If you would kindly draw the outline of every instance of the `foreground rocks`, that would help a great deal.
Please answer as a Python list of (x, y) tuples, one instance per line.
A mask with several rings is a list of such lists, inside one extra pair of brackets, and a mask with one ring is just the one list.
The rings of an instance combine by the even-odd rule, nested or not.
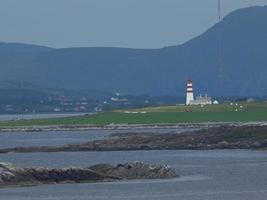
[(221, 149), (254, 149), (267, 148), (267, 126), (263, 125), (245, 125), (243, 126), (223, 126), (204, 129), (201, 130), (183, 133), (162, 134), (148, 133), (129, 133), (113, 135), (113, 137), (106, 139), (89, 142), (80, 144), (60, 146), (58, 147), (28, 147), (4, 149), (0, 149), (0, 153), (8, 153), (13, 152), (17, 153), (40, 152), (57, 152), (80, 151), (114, 151), (137, 150), (170, 150), (187, 149), (198, 150)]
[(24, 168), (18, 167), (14, 165), (6, 163), (0, 163), (0, 187), (21, 186), (30, 186), (44, 184), (69, 183), (101, 182), (108, 181), (130, 180), (135, 179), (162, 179), (173, 178), (177, 177), (176, 173), (167, 166), (158, 166), (145, 164), (142, 162), (129, 162), (131, 163), (122, 164), (115, 166), (107, 164), (102, 164), (93, 166), (86, 168), (79, 168), (75, 167), (71, 168), (56, 169), (40, 168)]

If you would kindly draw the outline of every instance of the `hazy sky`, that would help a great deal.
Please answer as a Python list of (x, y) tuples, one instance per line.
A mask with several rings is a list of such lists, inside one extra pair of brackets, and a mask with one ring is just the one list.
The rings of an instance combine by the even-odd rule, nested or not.
[[(200, 34), (217, 22), (217, 0), (0, 0), (0, 41), (9, 42), (20, 42), (44, 45), (55, 47), (90, 46), (105, 46), (143, 48), (157, 48), (170, 45), (180, 44)], [(238, 8), (259, 5), (267, 5), (267, 0), (221, 0), (223, 16)]]

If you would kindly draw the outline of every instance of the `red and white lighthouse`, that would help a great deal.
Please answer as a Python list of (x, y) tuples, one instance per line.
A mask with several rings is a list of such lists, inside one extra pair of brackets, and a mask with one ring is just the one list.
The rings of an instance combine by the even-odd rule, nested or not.
[(189, 79), (187, 82), (187, 88), (186, 101), (186, 105), (190, 105), (190, 102), (194, 100), (193, 89), (193, 84), (192, 80)]

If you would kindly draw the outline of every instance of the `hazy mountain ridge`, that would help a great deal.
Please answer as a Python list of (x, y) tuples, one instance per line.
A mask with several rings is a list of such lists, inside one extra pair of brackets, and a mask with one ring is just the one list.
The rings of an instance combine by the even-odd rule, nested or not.
[(15, 53), (13, 52), (20, 53), (30, 53), (43, 52), (53, 50), (53, 48), (43, 46), (27, 44), (19, 43), (18, 43), (0, 42), (0, 52), (3, 53)]
[[(52, 87), (47, 87), (39, 85), (37, 85), (24, 81), (23, 81), (2, 80), (1, 82), (0, 80), (0, 91), (8, 91), (16, 100), (18, 94), (15, 93), (19, 91), (22, 95), (22, 97), (27, 95), (23, 93), (31, 93), (31, 95), (40, 94), (47, 97), (48, 96), (52, 96), (56, 97), (65, 96), (66, 98), (77, 99), (85, 97), (90, 98), (90, 100), (100, 99), (107, 98), (113, 95), (113, 93), (97, 90), (75, 90)], [(3, 95), (2, 100), (8, 97)]]
[[(156, 95), (169, 94), (183, 96), (185, 89), (185, 82), (188, 77), (192, 78), (195, 84), (195, 90), (199, 93), (207, 92), (213, 95), (263, 95), (267, 93), (267, 81), (265, 77), (267, 73), (267, 53), (266, 49), (267, 41), (267, 6), (241, 9), (231, 13), (223, 19), (221, 23), (215, 25), (206, 32), (182, 45), (155, 49), (99, 48), (75, 48), (55, 49), (31, 45), (26, 45), (23, 52), (23, 44), (16, 44), (0, 43), (0, 64), (1, 70), (0, 79), (26, 81), (46, 86), (76, 89), (92, 89), (116, 92), (121, 92), (125, 94), (145, 94)], [(223, 57), (222, 63), (223, 69), (219, 69), (218, 37), (221, 30)]]

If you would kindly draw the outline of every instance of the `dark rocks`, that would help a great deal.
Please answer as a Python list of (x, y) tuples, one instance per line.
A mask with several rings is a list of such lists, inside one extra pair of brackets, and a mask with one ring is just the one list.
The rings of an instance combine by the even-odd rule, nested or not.
[(134, 179), (160, 179), (173, 178), (177, 176), (173, 170), (166, 166), (157, 166), (146, 164), (142, 162), (132, 162), (130, 163), (122, 164), (115, 166), (104, 164), (96, 165), (91, 167), (85, 168), (79, 168), (75, 167), (71, 168), (56, 169), (40, 168), (23, 168), (17, 167), (11, 164), (4, 163), (0, 163), (0, 187), (19, 186), (29, 186), (43, 184), (68, 183), (98, 182), (109, 181), (129, 180)]
[(157, 179), (168, 178), (172, 178), (177, 176), (174, 171), (173, 171), (167, 166), (159, 166), (146, 164), (142, 162), (131, 162), (123, 165), (118, 165), (115, 167), (105, 164), (93, 166), (89, 168), (91, 169), (98, 172), (102, 174), (105, 174), (114, 177), (118, 177), (124, 179)]
[(252, 149), (267, 148), (267, 125), (245, 125), (241, 126), (223, 126), (203, 129), (201, 130), (183, 133), (160, 134), (156, 133), (121, 134), (111, 138), (83, 143), (82, 144), (68, 145), (57, 147), (30, 147), (6, 149), (0, 149), (0, 153), (6, 153), (13, 152), (17, 153), (40, 152), (59, 152), (82, 151), (118, 151), (141, 150), (169, 150), (190, 149), (194, 150), (223, 149)]
[(216, 127), (183, 133), (161, 134), (156, 133), (156, 134), (139, 133), (137, 134), (123, 134), (120, 136), (113, 137), (109, 139), (94, 141), (77, 145), (75, 146), (69, 145), (68, 148), (83, 151), (103, 151), (126, 150), (169, 150), (190, 149), (194, 150), (217, 149), (252, 149), (267, 148), (267, 126), (251, 126), (247, 125), (245, 126), (226, 126)]
[(41, 183), (33, 177), (26, 169), (17, 167), (11, 164), (5, 163), (0, 163), (0, 187), (14, 186), (19, 185), (21, 186), (36, 185)]

